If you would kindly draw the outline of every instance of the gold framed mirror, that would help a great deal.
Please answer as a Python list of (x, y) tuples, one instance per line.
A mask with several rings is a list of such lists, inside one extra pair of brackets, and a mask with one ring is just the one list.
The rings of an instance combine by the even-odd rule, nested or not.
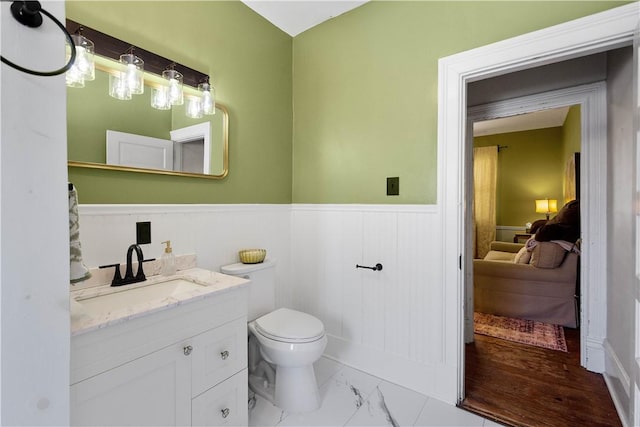
[[(185, 114), (186, 105), (173, 106), (170, 110), (156, 110), (150, 106), (151, 89), (158, 84), (159, 77), (145, 71), (145, 90), (143, 94), (134, 96), (131, 100), (123, 101), (108, 96), (109, 76), (119, 66), (115, 61), (105, 58), (96, 58), (96, 79), (86, 83), (84, 88), (67, 87), (67, 110), (68, 166), (73, 167), (216, 179), (222, 179), (228, 175), (228, 147), (229, 121), (227, 108), (216, 103), (216, 114), (198, 119), (189, 118)], [(197, 94), (197, 89), (185, 86), (185, 95)]]

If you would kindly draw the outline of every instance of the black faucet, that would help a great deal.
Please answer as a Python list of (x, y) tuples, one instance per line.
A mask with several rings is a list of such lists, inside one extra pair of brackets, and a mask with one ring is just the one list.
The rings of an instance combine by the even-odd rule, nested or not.
[[(115, 273), (112, 281), (111, 286), (120, 286), (145, 281), (146, 277), (143, 270), (143, 263), (146, 262), (155, 260), (155, 258), (145, 260), (143, 254), (142, 250), (138, 244), (131, 244), (127, 251), (127, 260), (125, 276), (124, 278), (121, 277), (120, 270), (120, 264), (103, 265), (98, 268), (115, 267)], [(138, 266), (137, 272), (135, 276), (133, 275), (132, 266), (132, 254), (134, 250), (136, 251)]]

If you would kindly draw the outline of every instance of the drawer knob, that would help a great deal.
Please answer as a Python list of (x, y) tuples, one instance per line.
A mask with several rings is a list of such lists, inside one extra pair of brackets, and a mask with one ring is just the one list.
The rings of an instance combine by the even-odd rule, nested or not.
[(223, 418), (227, 418), (228, 417), (230, 413), (230, 409), (229, 408), (225, 408), (221, 410), (221, 413)]
[(183, 350), (184, 355), (187, 356), (191, 354), (193, 350), (193, 347), (189, 345), (184, 347)]
[(225, 360), (229, 357), (229, 352), (225, 350), (220, 353), (222, 359)]

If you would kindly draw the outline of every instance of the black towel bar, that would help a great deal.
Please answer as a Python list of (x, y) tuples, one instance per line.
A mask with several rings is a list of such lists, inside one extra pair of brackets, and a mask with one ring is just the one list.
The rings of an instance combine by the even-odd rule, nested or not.
[(378, 263), (373, 267), (365, 266), (363, 266), (356, 264), (356, 268), (370, 269), (374, 271), (381, 271), (383, 268), (382, 264)]

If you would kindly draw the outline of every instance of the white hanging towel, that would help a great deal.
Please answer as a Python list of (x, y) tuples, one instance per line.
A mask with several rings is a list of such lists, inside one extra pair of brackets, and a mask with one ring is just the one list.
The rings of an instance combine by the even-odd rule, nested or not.
[(69, 189), (68, 193), (69, 203), (69, 223), (70, 245), (70, 280), (71, 284), (83, 281), (91, 277), (91, 274), (88, 269), (84, 264), (82, 258), (82, 252), (80, 240), (78, 206), (77, 192), (73, 184), (69, 183)]

